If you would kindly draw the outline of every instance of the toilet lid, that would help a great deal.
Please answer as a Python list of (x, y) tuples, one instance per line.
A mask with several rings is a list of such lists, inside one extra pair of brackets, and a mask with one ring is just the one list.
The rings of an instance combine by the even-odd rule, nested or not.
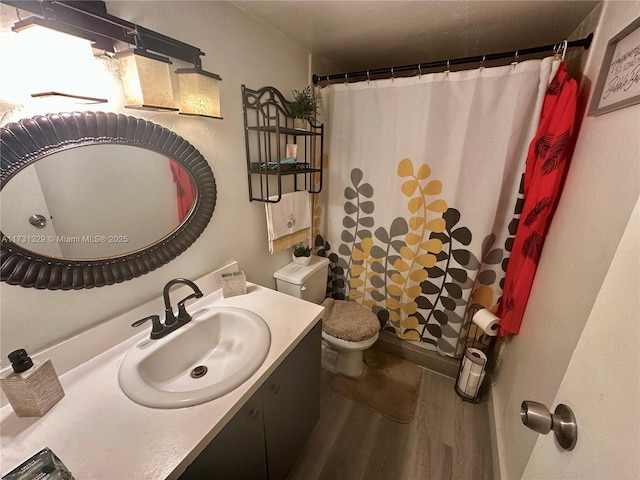
[(274, 278), (288, 282), (297, 285), (303, 285), (314, 273), (323, 268), (326, 268), (329, 262), (328, 258), (316, 256), (312, 255), (309, 265), (305, 266), (299, 266), (292, 262), (286, 265), (274, 273)]
[(323, 316), (323, 331), (328, 334), (334, 337), (349, 341), (357, 342), (366, 340), (375, 336), (380, 329), (380, 323), (376, 315), (366, 308), (352, 301), (335, 300), (330, 298), (326, 298), (321, 305), (325, 307), (325, 312)]

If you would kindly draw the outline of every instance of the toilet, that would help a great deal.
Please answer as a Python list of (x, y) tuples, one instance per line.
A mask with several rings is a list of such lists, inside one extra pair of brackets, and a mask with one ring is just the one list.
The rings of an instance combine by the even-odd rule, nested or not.
[(274, 273), (278, 291), (324, 306), (322, 340), (322, 366), (331, 371), (353, 377), (361, 375), (364, 369), (363, 351), (372, 346), (378, 338), (380, 326), (377, 316), (367, 309), (354, 302), (337, 300), (326, 298), (326, 291), (329, 261), (326, 257), (311, 256), (311, 262), (306, 266), (299, 266), (292, 262)]

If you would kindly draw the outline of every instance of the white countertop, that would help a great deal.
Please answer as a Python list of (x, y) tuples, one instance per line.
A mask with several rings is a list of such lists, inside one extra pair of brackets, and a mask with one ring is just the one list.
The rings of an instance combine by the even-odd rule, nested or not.
[(271, 345), (266, 360), (252, 377), (233, 391), (215, 400), (196, 406), (178, 409), (153, 409), (136, 404), (124, 395), (118, 384), (118, 370), (123, 357), (132, 345), (149, 334), (149, 328), (60, 376), (65, 396), (42, 418), (18, 418), (9, 404), (0, 410), (0, 455), (2, 476), (47, 446), (57, 455), (78, 480), (132, 480), (177, 478), (261, 385), (319, 320), (324, 309), (319, 306), (260, 286), (250, 285), (247, 294), (223, 299), (220, 289), (190, 304), (188, 309), (193, 312), (201, 302), (213, 300), (215, 305), (240, 307), (252, 311), (264, 319), (271, 331)]

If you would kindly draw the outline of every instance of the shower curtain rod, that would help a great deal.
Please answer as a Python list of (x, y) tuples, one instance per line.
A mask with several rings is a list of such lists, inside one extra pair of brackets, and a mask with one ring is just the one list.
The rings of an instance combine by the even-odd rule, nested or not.
[[(349, 81), (347, 80), (365, 77), (360, 80), (368, 79), (372, 76), (384, 74), (393, 74), (411, 71), (420, 71), (424, 69), (479, 62), (483, 62), (512, 57), (517, 61), (520, 56), (542, 53), (550, 51), (556, 51), (560, 48), (564, 48), (564, 42), (559, 43), (506, 52), (468, 57), (454, 59), (434, 61), (430, 62), (393, 67), (389, 67), (322, 76), (313, 75), (312, 79), (314, 86), (321, 82), (329, 82), (333, 80)], [(583, 47), (586, 51), (590, 47), (593, 37), (593, 33), (590, 33), (587, 37), (577, 40), (566, 42), (566, 49), (570, 48)]]

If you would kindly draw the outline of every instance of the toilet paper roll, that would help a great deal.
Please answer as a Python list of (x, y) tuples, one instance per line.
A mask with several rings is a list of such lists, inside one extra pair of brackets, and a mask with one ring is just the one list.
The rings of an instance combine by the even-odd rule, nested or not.
[[(479, 374), (484, 371), (484, 367), (487, 362), (487, 357), (485, 353), (480, 350), (476, 348), (467, 348), (463, 360), (462, 365), (462, 369), (460, 377), (467, 377), (471, 374)], [(476, 361), (471, 360), (468, 356), (472, 356)]]
[[(485, 364), (487, 360), (486, 354), (481, 350), (477, 348), (467, 348), (466, 350), (465, 359), (470, 363), (474, 363)], [(474, 358), (472, 359), (477, 361), (474, 362), (468, 358), (470, 356)]]
[(485, 376), (485, 367), (487, 362), (487, 358), (486, 354), (477, 348), (467, 347), (462, 361), (461, 370), (457, 382), (457, 389), (465, 395), (474, 398), (477, 396), (480, 387)]
[(471, 372), (465, 376), (461, 375), (458, 382), (458, 388), (466, 395), (470, 397), (476, 397), (478, 393), (483, 381), (485, 377), (485, 371), (479, 372)]
[(474, 314), (472, 318), (472, 322), (478, 326), (485, 333), (490, 336), (495, 336), (497, 335), (500, 322), (500, 318), (496, 316), (487, 309), (480, 309)]

